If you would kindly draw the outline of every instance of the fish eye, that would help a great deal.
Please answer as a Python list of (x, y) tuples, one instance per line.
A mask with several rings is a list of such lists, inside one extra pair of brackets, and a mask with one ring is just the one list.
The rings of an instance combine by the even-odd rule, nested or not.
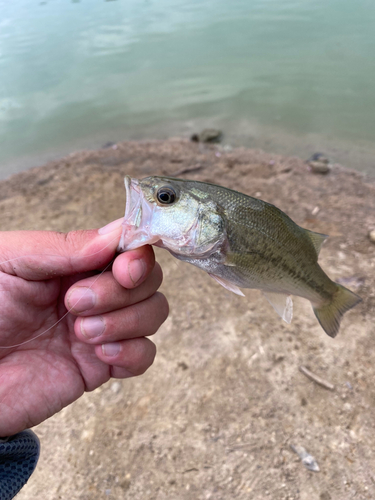
[(176, 199), (176, 192), (170, 187), (161, 187), (157, 192), (157, 199), (160, 203), (164, 205), (173, 204)]

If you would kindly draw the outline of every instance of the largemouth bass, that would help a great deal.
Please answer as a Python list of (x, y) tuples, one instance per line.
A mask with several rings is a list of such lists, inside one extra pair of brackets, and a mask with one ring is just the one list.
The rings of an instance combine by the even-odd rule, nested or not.
[(173, 256), (196, 266), (205, 271), (220, 284), (232, 292), (243, 295), (241, 288), (260, 289), (277, 312), (286, 322), (290, 323), (293, 312), (292, 294), (308, 299), (321, 326), (329, 336), (336, 337), (342, 315), (361, 301), (360, 297), (329, 278), (318, 264), (318, 254), (326, 236), (300, 227), (278, 208), (268, 203), (233, 190), (208, 183), (163, 177), (149, 177), (139, 180), (125, 176), (126, 204), (122, 235), (119, 247), (120, 251), (134, 249), (146, 244), (151, 244), (167, 249)]

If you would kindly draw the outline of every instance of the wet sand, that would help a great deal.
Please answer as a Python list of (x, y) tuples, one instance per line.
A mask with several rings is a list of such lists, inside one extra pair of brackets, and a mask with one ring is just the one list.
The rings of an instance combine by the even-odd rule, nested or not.
[[(123, 174), (141, 177), (154, 174), (174, 175), (222, 184), (275, 204), (302, 226), (331, 236), (322, 249), (319, 263), (334, 280), (343, 279), (364, 301), (346, 315), (337, 339), (328, 339), (317, 322), (308, 302), (297, 298), (292, 325), (283, 323), (258, 291), (247, 291), (245, 299), (229, 293), (196, 268), (178, 262), (165, 251), (156, 252), (165, 274), (163, 289), (171, 304), (170, 317), (155, 338), (159, 350), (155, 363), (145, 375), (134, 380), (114, 381), (87, 395), (35, 429), (41, 440), (42, 452), (37, 470), (17, 498), (21, 500), (40, 498), (81, 500), (106, 498), (139, 500), (214, 499), (263, 499), (328, 500), (371, 499), (375, 497), (375, 366), (373, 358), (375, 327), (375, 245), (368, 240), (368, 231), (375, 228), (375, 183), (363, 175), (336, 165), (327, 176), (311, 174), (302, 160), (242, 148), (226, 151), (220, 146), (205, 146), (178, 139), (163, 141), (126, 142), (107, 149), (75, 153), (63, 159), (14, 176), (0, 183), (0, 214), (2, 230), (31, 229), (66, 230), (99, 227), (124, 214)], [(321, 472), (310, 472), (290, 447), (300, 445), (316, 458)], [(331, 391), (315, 383), (299, 371), (301, 364), (336, 387)]]

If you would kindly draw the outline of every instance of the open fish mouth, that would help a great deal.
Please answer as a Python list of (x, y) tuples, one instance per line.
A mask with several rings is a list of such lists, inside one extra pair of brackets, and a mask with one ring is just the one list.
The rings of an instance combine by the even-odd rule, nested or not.
[(122, 251), (134, 249), (147, 244), (153, 244), (155, 239), (151, 236), (150, 227), (152, 216), (152, 210), (144, 199), (144, 195), (137, 179), (125, 175), (124, 180), (126, 195), (125, 213), (122, 227), (123, 225), (118, 251)]

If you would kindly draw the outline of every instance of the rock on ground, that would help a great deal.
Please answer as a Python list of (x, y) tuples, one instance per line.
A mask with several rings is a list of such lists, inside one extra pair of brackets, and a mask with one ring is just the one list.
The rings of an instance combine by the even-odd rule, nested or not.
[[(43, 445), (38, 469), (17, 498), (21, 500), (40, 498), (77, 500), (116, 499), (149, 500), (226, 499), (355, 500), (375, 498), (375, 365), (374, 360), (375, 316), (375, 247), (368, 239), (368, 228), (375, 227), (375, 185), (361, 175), (335, 166), (326, 177), (310, 174), (304, 161), (243, 149), (228, 151), (219, 146), (205, 146), (176, 139), (162, 142), (128, 142), (104, 150), (76, 153), (56, 162), (20, 174), (0, 183), (0, 216), (2, 229), (44, 229), (65, 231), (100, 226), (124, 214), (123, 174), (142, 177), (152, 174), (166, 174), (219, 183), (275, 204), (305, 228), (331, 235), (321, 252), (320, 263), (327, 273), (361, 295), (364, 302), (346, 315), (337, 339), (328, 338), (321, 329), (307, 301), (296, 299), (294, 320), (290, 326), (282, 322), (259, 291), (247, 291), (245, 300), (226, 291), (201, 271), (173, 259), (167, 252), (156, 252), (165, 274), (163, 289), (170, 302), (171, 316), (155, 337), (159, 353), (153, 366), (142, 378), (111, 382), (84, 397), (35, 429)], [(318, 461), (320, 472), (310, 472), (289, 446), (302, 446)], [(327, 390), (305, 377), (298, 369), (301, 364), (336, 386), (334, 391)]]

